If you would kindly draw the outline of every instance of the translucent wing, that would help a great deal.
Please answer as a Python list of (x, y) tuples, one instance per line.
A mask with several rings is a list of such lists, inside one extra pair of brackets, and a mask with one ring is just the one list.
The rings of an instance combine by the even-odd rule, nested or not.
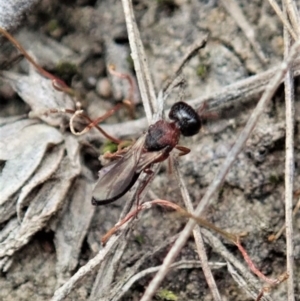
[(116, 161), (114, 161), (106, 166), (100, 171), (98, 180), (93, 191), (93, 195), (92, 202), (93, 205), (104, 205), (112, 202), (116, 200), (125, 194), (133, 185), (137, 179), (139, 175), (136, 171), (135, 167), (137, 166), (143, 147), (144, 143), (144, 135), (124, 154), (124, 156)]
[(105, 205), (117, 200), (125, 194), (134, 184), (143, 170), (145, 168), (162, 156), (164, 150), (156, 152), (143, 152), (143, 148), (146, 136), (142, 135), (136, 142), (124, 155), (123, 157), (109, 164), (102, 169), (99, 174), (99, 178), (94, 188), (92, 202), (93, 205)]

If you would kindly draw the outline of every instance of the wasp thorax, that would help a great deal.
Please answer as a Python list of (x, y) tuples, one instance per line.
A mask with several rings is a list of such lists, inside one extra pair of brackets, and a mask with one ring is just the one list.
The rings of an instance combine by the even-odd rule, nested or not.
[(145, 148), (149, 151), (158, 151), (168, 147), (169, 147), (171, 151), (178, 143), (180, 134), (179, 130), (174, 123), (170, 123), (164, 120), (159, 120), (154, 124), (150, 126), (147, 132), (145, 142)]

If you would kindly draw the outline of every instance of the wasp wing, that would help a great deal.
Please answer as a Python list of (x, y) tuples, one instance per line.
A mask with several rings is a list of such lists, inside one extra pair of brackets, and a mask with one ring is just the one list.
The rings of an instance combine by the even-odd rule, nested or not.
[(143, 152), (143, 148), (146, 135), (144, 135), (138, 139), (134, 145), (125, 153), (123, 157), (118, 160), (113, 162), (106, 166), (100, 171), (98, 180), (93, 191), (92, 205), (105, 205), (117, 200), (125, 194), (134, 184), (143, 170), (161, 157), (164, 153), (164, 149), (157, 152)]
[(93, 192), (92, 205), (104, 205), (112, 202), (116, 200), (122, 196), (130, 189), (137, 179), (139, 175), (136, 171), (136, 167), (138, 163), (143, 147), (145, 138), (143, 135), (121, 158), (116, 161), (112, 162), (103, 168), (99, 173), (99, 178), (94, 188)]

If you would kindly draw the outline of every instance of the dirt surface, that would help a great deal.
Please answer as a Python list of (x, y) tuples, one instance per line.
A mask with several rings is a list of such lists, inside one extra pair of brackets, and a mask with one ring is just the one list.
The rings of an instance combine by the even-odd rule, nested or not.
[[(100, 164), (97, 159), (104, 140), (96, 130), (77, 138), (70, 133), (68, 127), (69, 116), (65, 115), (58, 122), (51, 120), (56, 133), (52, 133), (39, 162), (49, 159), (47, 173), (51, 166), (57, 166), (49, 180), (47, 177), (26, 196), (20, 210), (24, 220), (31, 218), (25, 232), (18, 223), (15, 210), (22, 185), (10, 196), (11, 206), (1, 207), (1, 248), (6, 251), (1, 253), (0, 300), (50, 300), (55, 291), (102, 249), (100, 239), (118, 220), (127, 196), (112, 204), (95, 208), (91, 204), (91, 188), (96, 179)], [(255, 33), (255, 37), (268, 61), (263, 63), (241, 30), (219, 1), (180, 0), (156, 1), (134, 1), (135, 14), (144, 45), (156, 91), (161, 89), (191, 45), (208, 34), (208, 44), (194, 56), (183, 70), (182, 76), (185, 80), (184, 100), (193, 100), (214, 93), (231, 84), (274, 67), (282, 60), (283, 52), (282, 25), (266, 1), (237, 1)], [(85, 0), (69, 1), (43, 0), (25, 18), (22, 27), (12, 33), (45, 69), (63, 79), (81, 94), (81, 104), (91, 119), (100, 116), (116, 102), (128, 97), (129, 83), (109, 74), (107, 65), (114, 64), (117, 71), (134, 75), (121, 1), (101, 1)], [(229, 172), (221, 190), (205, 214), (205, 218), (224, 230), (234, 233), (247, 232), (243, 245), (259, 269), (269, 277), (277, 277), (286, 271), (286, 253), (285, 234), (272, 243), (267, 240), (269, 236), (280, 229), (284, 222), (285, 110), (283, 89), (280, 88), (261, 118), (246, 146)], [(154, 207), (139, 214), (132, 230), (126, 237), (127, 244), (120, 258), (112, 258), (107, 263), (115, 266), (114, 275), (99, 274), (97, 268), (80, 281), (65, 300), (116, 300), (109, 295), (138, 261), (147, 254), (135, 273), (161, 264), (173, 242), (171, 238), (181, 231), (186, 223), (185, 219), (165, 209)], [(199, 135), (181, 139), (180, 144), (190, 148), (192, 152), (180, 158), (180, 168), (195, 207), (215, 176), (251, 113), (262, 91), (258, 90), (249, 98), (241, 94), (238, 101), (220, 104), (212, 109), (217, 114), (207, 122)], [(213, 300), (200, 266), (170, 270), (154, 300)], [(207, 242), (207, 254), (210, 263), (215, 264), (212, 271), (223, 300), (253, 300), (228, 271), (226, 260)], [(126, 110), (122, 110), (108, 120), (108, 124), (118, 124), (112, 134), (124, 138), (125, 133), (131, 133), (129, 138), (137, 139), (146, 126), (139, 94), (136, 89), (132, 98), (136, 105), (136, 119), (140, 126), (133, 126)], [(151, 185), (151, 192), (145, 199), (154, 199), (153, 195), (183, 205), (175, 176), (169, 174), (165, 162)], [(19, 97), (8, 82), (2, 82), (0, 87), (1, 125), (6, 124), (5, 118), (28, 113), (33, 107)], [(299, 161), (300, 157), (299, 140), (299, 88), (296, 80), (295, 191), (300, 189)], [(139, 300), (154, 274), (148, 274), (135, 282), (120, 300)], [(295, 279), (300, 279), (300, 221), (295, 217)], [(176, 261), (199, 260), (192, 235)], [(286, 284), (281, 284), (270, 292), (271, 300), (286, 300)], [(38, 202), (36, 195), (51, 201), (58, 200), (47, 214), (42, 202), (30, 211), (32, 202)], [(8, 61), (17, 53), (8, 42), (2, 45), (2, 60)], [(176, 88), (166, 102), (166, 108), (181, 99), (183, 92)], [(14, 73), (28, 73), (28, 64), (23, 60), (10, 68)], [(223, 239), (224, 246), (246, 266), (237, 248)], [(23, 145), (29, 142), (16, 130), (13, 145)], [(50, 129), (41, 132), (40, 123), (50, 123), (49, 120), (36, 120), (41, 139), (50, 134)], [(300, 281), (295, 282), (296, 300), (300, 300)], [(37, 93), (31, 83), (33, 102)], [(71, 157), (76, 161), (69, 172)], [(53, 97), (44, 89), (46, 97)], [(51, 156), (45, 156), (51, 148)], [(1, 169), (5, 167), (4, 159)]]

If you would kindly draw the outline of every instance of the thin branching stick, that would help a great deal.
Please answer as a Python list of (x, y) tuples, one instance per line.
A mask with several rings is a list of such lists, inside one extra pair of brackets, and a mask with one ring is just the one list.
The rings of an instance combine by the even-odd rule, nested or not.
[[(123, 290), (129, 290), (132, 285), (140, 279), (150, 274), (158, 271), (160, 267), (161, 266), (155, 266), (157, 267), (152, 267), (144, 270), (138, 273), (131, 278), (124, 286)], [(199, 268), (203, 265), (198, 261), (181, 261), (174, 263), (171, 265), (171, 269), (192, 269)], [(212, 268), (217, 269), (222, 267), (226, 265), (225, 263), (209, 263), (209, 264)]]
[[(287, 281), (288, 301), (295, 301), (294, 290), (294, 255), (293, 232), (293, 199), (294, 165), (294, 82), (291, 69), (286, 74), (284, 83), (285, 87), (286, 120), (286, 145), (285, 168), (285, 212), (286, 234), (287, 270), (289, 277)], [(289, 55), (291, 40), (288, 32), (284, 27), (284, 43), (285, 49), (284, 53), (285, 59)], [(283, 4), (284, 12), (287, 18), (287, 8), (285, 4)]]
[(283, 13), (279, 6), (275, 0), (269, 0), (269, 2), (272, 7), (278, 16), (285, 27), (289, 32), (289, 33), (293, 38), (296, 41), (298, 38), (296, 33), (290, 24), (286, 17)]
[(138, 271), (143, 264), (148, 261), (155, 257), (159, 253), (160, 253), (167, 248), (171, 244), (175, 241), (178, 236), (177, 234), (170, 237), (163, 241), (160, 245), (156, 246), (152, 249), (149, 249), (147, 252), (141, 251), (142, 256), (137, 256), (140, 254), (135, 254), (136, 258), (140, 258), (134, 263), (134, 265), (127, 269), (125, 275), (115, 284), (111, 287), (109, 295), (106, 296), (112, 301), (117, 301), (121, 299), (127, 292), (130, 288), (132, 284), (136, 281), (135, 275), (140, 273)]
[(152, 122), (152, 116), (157, 110), (156, 96), (155, 95), (154, 86), (150, 74), (148, 66), (147, 59), (145, 55), (144, 49), (136, 23), (134, 15), (133, 10), (132, 4), (130, 0), (122, 0), (123, 7), (127, 29), (130, 46), (132, 52), (131, 56), (133, 60), (137, 78), (142, 100), (144, 107), (146, 116), (149, 124)]
[[(201, 232), (200, 231), (200, 227), (196, 226), (193, 230), (194, 239), (197, 249), (198, 254), (201, 262), (202, 268), (204, 274), (214, 300), (217, 301), (217, 300), (221, 301), (222, 300), (217, 286), (209, 265)], [(180, 173), (177, 160), (174, 160), (174, 166), (176, 177), (179, 183), (181, 192), (185, 206), (188, 212), (193, 212), (194, 210), (187, 188), (183, 179)]]
[(237, 25), (241, 28), (244, 34), (252, 46), (254, 51), (260, 60), (265, 65), (268, 61), (260, 45), (257, 41), (256, 39), (254, 30), (251, 25), (246, 18), (243, 12), (235, 0), (221, 0), (222, 5), (223, 5), (232, 18), (236, 21)]
[(298, 12), (296, 4), (294, 0), (283, 0), (283, 2), (286, 12), (286, 19), (288, 14), (289, 19), (291, 23), (292, 27), (299, 38), (300, 36), (300, 29), (299, 25), (300, 23), (300, 19), (299, 12)]
[[(285, 232), (286, 228), (286, 224), (284, 223), (277, 233), (269, 236), (269, 241), (274, 241), (276, 240)], [(296, 214), (299, 212), (300, 208), (300, 198), (299, 198), (296, 205), (293, 210), (293, 218), (295, 218)]]
[(64, 299), (72, 290), (79, 281), (103, 262), (107, 255), (110, 251), (115, 245), (118, 241), (120, 237), (123, 233), (120, 233), (120, 234), (113, 237), (110, 240), (102, 250), (100, 250), (98, 254), (85, 265), (78, 270), (67, 282), (58, 289), (56, 290), (54, 295), (51, 301), (60, 301)]
[(205, 36), (201, 38), (192, 45), (186, 51), (184, 56), (176, 67), (174, 73), (171, 78), (166, 81), (163, 88), (163, 92), (165, 96), (166, 97), (174, 87), (174, 82), (176, 82), (176, 78), (181, 74), (183, 68), (197, 52), (198, 51), (202, 48), (204, 48), (207, 42), (208, 35), (205, 35)]
[[(234, 280), (241, 284), (241, 277), (244, 283), (242, 287), (250, 296), (255, 298), (261, 289), (261, 284), (255, 276), (250, 272), (248, 268), (233, 255), (224, 245), (219, 238), (215, 235), (209, 230), (202, 228), (201, 231), (203, 235), (206, 239), (215, 252), (219, 254), (229, 265), (229, 263), (236, 269), (239, 274), (239, 280), (236, 279)], [(272, 300), (269, 296), (264, 299), (270, 301)], [(229, 266), (228, 269), (229, 273), (233, 276), (231, 272)]]

